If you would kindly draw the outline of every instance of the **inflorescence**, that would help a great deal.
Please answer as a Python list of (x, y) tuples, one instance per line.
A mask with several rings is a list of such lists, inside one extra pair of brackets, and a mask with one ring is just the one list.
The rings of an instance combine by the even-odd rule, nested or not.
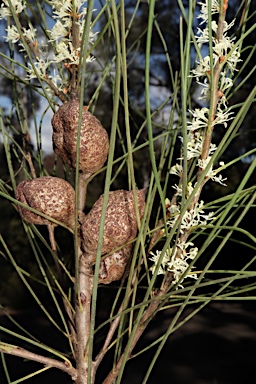
[[(47, 79), (51, 81), (55, 87), (61, 90), (65, 89), (67, 81), (64, 76), (56, 75), (56, 69), (59, 63), (62, 63), (68, 70), (74, 65), (78, 66), (80, 61), (80, 55), (82, 36), (86, 20), (87, 9), (84, 5), (86, 1), (76, 0), (72, 1), (60, 0), (48, 0), (52, 8), (53, 19), (56, 21), (51, 30), (46, 30), (46, 43), (39, 44), (37, 35), (37, 31), (29, 21), (27, 29), (20, 24), (12, 24), (12, 20), (6, 29), (7, 35), (4, 37), (6, 41), (14, 44), (18, 43), (20, 48), (19, 52), (26, 51), (28, 47), (34, 54), (34, 58), (32, 62), (28, 63), (26, 70), (27, 74), (25, 79), (30, 80), (36, 78)], [(9, 19), (14, 13), (19, 18), (19, 14), (26, 10), (26, 0), (3, 0), (0, 9), (0, 19)], [(89, 43), (93, 42), (95, 34), (90, 30)], [(93, 61), (94, 57), (90, 55), (86, 58), (87, 63)], [(77, 35), (74, 41), (74, 34)], [(73, 32), (76, 28), (76, 33)]]
[[(191, 260), (195, 259), (198, 253), (198, 249), (192, 242), (187, 240), (192, 231), (208, 224), (214, 219), (214, 212), (206, 214), (203, 209), (205, 203), (199, 200), (199, 195), (195, 194), (195, 198), (181, 217), (181, 204), (183, 193), (186, 202), (193, 192), (197, 184), (189, 181), (187, 185), (183, 185), (184, 161), (184, 153), (186, 153), (186, 161), (190, 162), (192, 159), (196, 159), (196, 165), (199, 173), (204, 171), (207, 166), (207, 172), (203, 182), (203, 186), (208, 179), (225, 186), (226, 179), (218, 173), (226, 167), (223, 161), (219, 162), (219, 167), (214, 169), (212, 163), (212, 157), (217, 148), (215, 144), (209, 143), (207, 152), (203, 154), (205, 141), (205, 133), (207, 129), (213, 130), (214, 126), (222, 124), (226, 128), (229, 120), (233, 119), (233, 114), (228, 107), (224, 92), (233, 85), (232, 77), (240, 58), (239, 50), (234, 43), (234, 38), (228, 37), (228, 32), (234, 24), (235, 19), (229, 24), (223, 20), (221, 38), (217, 39), (219, 25), (214, 21), (208, 22), (208, 7), (211, 2), (211, 15), (220, 13), (220, 4), (218, 0), (206, 1), (198, 3), (201, 8), (198, 18), (202, 20), (200, 24), (206, 24), (204, 29), (198, 28), (198, 33), (195, 38), (201, 52), (206, 51), (201, 49), (204, 44), (209, 45), (209, 39), (212, 39), (212, 59), (210, 54), (200, 58), (196, 63), (196, 68), (191, 70), (191, 77), (195, 77), (196, 81), (201, 88), (201, 93), (198, 99), (208, 104), (211, 92), (211, 71), (217, 77), (218, 89), (214, 90), (217, 94), (214, 115), (210, 116), (210, 108), (205, 107), (188, 110), (192, 118), (187, 124), (187, 134), (186, 147), (184, 147), (184, 140), (180, 136), (182, 147), (180, 161), (171, 168), (170, 173), (179, 177), (179, 183), (174, 185), (175, 192), (172, 201), (166, 200), (167, 214), (168, 218), (166, 224), (167, 229), (175, 228), (176, 242), (164, 252), (157, 250), (151, 253), (150, 260), (154, 263), (150, 272), (164, 275), (168, 272), (172, 273), (172, 283), (182, 287), (181, 282), (187, 277), (197, 278), (197, 274), (191, 272)], [(176, 224), (179, 218), (179, 225)]]

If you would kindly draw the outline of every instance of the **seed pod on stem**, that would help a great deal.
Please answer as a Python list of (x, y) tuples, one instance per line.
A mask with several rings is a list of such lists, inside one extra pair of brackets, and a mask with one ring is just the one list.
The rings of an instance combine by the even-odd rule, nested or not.
[(104, 284), (108, 284), (114, 281), (121, 279), (125, 271), (127, 265), (131, 256), (132, 244), (128, 244), (123, 248), (102, 259), (100, 263), (99, 278), (98, 282)]
[[(72, 186), (66, 181), (56, 177), (44, 176), (39, 178), (31, 180), (24, 180), (17, 186), (16, 195), (17, 200), (42, 213), (64, 224), (72, 229), (74, 228), (75, 216), (75, 192)], [(51, 221), (38, 215), (19, 205), (18, 210), (23, 220), (29, 223), (40, 225), (54, 225)]]
[[(101, 168), (105, 162), (109, 151), (109, 142), (108, 135), (98, 119), (87, 110), (87, 107), (83, 107), (81, 122), (80, 145), (79, 169), (87, 178)], [(54, 115), (52, 119), (53, 133), (53, 145), (55, 153), (65, 162), (69, 164), (74, 168), (76, 167), (77, 138), (77, 134), (79, 119), (79, 103), (77, 99), (74, 99), (61, 105), (58, 110)]]
[[(133, 191), (118, 190), (109, 193), (109, 198), (106, 213), (104, 227), (102, 251), (101, 252), (103, 255), (114, 250), (132, 240), (136, 237), (138, 227), (137, 222), (133, 192)], [(103, 201), (103, 196), (102, 194), (86, 217), (85, 217), (81, 227), (83, 243), (83, 247), (86, 253), (91, 255), (95, 255), (98, 245), (99, 231)], [(145, 207), (145, 189), (136, 191), (138, 203), (138, 209), (141, 218)]]

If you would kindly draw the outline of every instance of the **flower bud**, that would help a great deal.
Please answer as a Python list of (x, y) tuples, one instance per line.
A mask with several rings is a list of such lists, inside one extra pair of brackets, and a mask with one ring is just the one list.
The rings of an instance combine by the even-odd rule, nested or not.
[[(86, 107), (83, 106), (81, 122), (80, 147), (79, 170), (89, 176), (101, 168), (105, 162), (109, 151), (109, 142), (108, 135), (98, 119), (88, 111)], [(55, 153), (65, 162), (69, 164), (74, 168), (76, 167), (77, 137), (77, 132), (79, 120), (79, 103), (76, 99), (63, 104), (54, 115), (52, 119), (53, 133), (53, 145)]]
[[(73, 229), (74, 228), (75, 212), (75, 192), (71, 185), (66, 181), (56, 177), (45, 176), (31, 180), (24, 180), (17, 186), (16, 195), (17, 200), (60, 222)], [(28, 210), (18, 204), (18, 210), (23, 220), (29, 223), (41, 225), (48, 225), (53, 223), (47, 219)]]

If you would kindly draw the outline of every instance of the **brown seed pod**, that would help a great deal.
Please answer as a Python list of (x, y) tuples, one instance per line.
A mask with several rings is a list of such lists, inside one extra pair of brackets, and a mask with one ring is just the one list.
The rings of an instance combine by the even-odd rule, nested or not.
[[(125, 244), (135, 238), (137, 233), (137, 222), (134, 202), (133, 191), (118, 190), (109, 193), (109, 197), (105, 219), (102, 250), (102, 254), (107, 253)], [(103, 200), (103, 194), (94, 205), (89, 213), (85, 218), (82, 224), (81, 231), (82, 229), (83, 247), (87, 254), (93, 254), (97, 251), (99, 230)], [(142, 217), (145, 205), (145, 189), (137, 190), (138, 207), (141, 218)]]
[[(89, 112), (86, 107), (83, 107), (81, 126), (80, 145), (80, 149), (79, 170), (89, 176), (101, 168), (105, 162), (109, 151), (109, 142), (108, 135), (98, 119)], [(63, 161), (69, 164), (74, 168), (76, 167), (76, 157), (77, 133), (79, 118), (79, 103), (76, 99), (63, 104), (54, 115), (52, 119), (53, 133), (52, 137), (54, 150), (57, 155), (61, 157)]]
[[(56, 177), (45, 176), (31, 180), (24, 180), (17, 186), (16, 195), (17, 200), (42, 213), (72, 228), (74, 227), (75, 211), (75, 192), (71, 185), (66, 181)], [(17, 206), (20, 214), (23, 220), (29, 223), (41, 225), (48, 225), (53, 223), (46, 219), (32, 212), (21, 206)]]
[(120, 280), (122, 277), (131, 255), (132, 244), (128, 244), (128, 245), (116, 252), (104, 258), (100, 263), (99, 278), (98, 283), (108, 284), (113, 281)]

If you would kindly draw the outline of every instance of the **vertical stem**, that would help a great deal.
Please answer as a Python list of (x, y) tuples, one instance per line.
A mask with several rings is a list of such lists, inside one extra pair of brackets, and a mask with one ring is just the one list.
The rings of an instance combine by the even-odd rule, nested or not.
[[(91, 300), (93, 284), (93, 277), (91, 265), (82, 249), (80, 236), (79, 233), (77, 237), (78, 247), (78, 273), (76, 285), (76, 318), (75, 316), (76, 334), (77, 338), (75, 348), (76, 352), (77, 374), (76, 384), (86, 384), (88, 381), (88, 350), (89, 346), (88, 342), (90, 333), (91, 309)], [(78, 192), (78, 210), (83, 211), (85, 205), (88, 180), (87, 175), (79, 175)]]
[[(216, 114), (217, 106), (219, 100), (218, 93), (218, 85), (222, 66), (220, 62), (221, 58), (220, 57), (217, 61), (215, 66), (213, 70), (213, 74), (211, 77), (211, 104), (209, 112), (209, 119), (208, 126), (205, 133), (204, 141), (202, 150), (201, 159), (204, 160), (209, 156), (210, 144), (211, 144), (213, 128), (214, 128), (213, 122)], [(226, 15), (226, 11), (228, 6), (228, 0), (223, 0), (225, 1), (221, 2), (219, 15), (218, 22), (218, 26), (216, 34), (216, 39), (220, 42), (223, 38), (224, 24)], [(200, 195), (204, 184), (203, 180), (194, 199), (193, 204), (195, 204), (198, 200)], [(203, 172), (203, 169), (199, 169), (197, 178), (198, 182)]]
[(84, 254), (80, 252), (79, 257), (79, 271), (78, 284), (79, 288), (78, 293), (78, 297), (76, 297), (76, 321), (77, 343), (76, 347), (77, 363), (77, 370), (78, 374), (76, 384), (86, 384), (88, 379), (88, 343), (90, 331), (90, 317), (91, 295), (93, 284), (93, 277), (91, 271), (90, 265), (86, 261)]
[(79, 190), (79, 200), (78, 204), (80, 212), (81, 210), (82, 212), (85, 207), (86, 197), (87, 192), (87, 189), (88, 183), (92, 180), (88, 178), (90, 178), (91, 174), (79, 174), (78, 186)]
[[(75, 7), (75, 5), (73, 5), (73, 10), (72, 31), (72, 44), (74, 51), (78, 50), (80, 46), (79, 35), (79, 26), (77, 20), (78, 14), (77, 16), (77, 11)], [(70, 90), (70, 94), (71, 98), (77, 98), (78, 94), (78, 70), (77, 65), (72, 65), (71, 71)]]

